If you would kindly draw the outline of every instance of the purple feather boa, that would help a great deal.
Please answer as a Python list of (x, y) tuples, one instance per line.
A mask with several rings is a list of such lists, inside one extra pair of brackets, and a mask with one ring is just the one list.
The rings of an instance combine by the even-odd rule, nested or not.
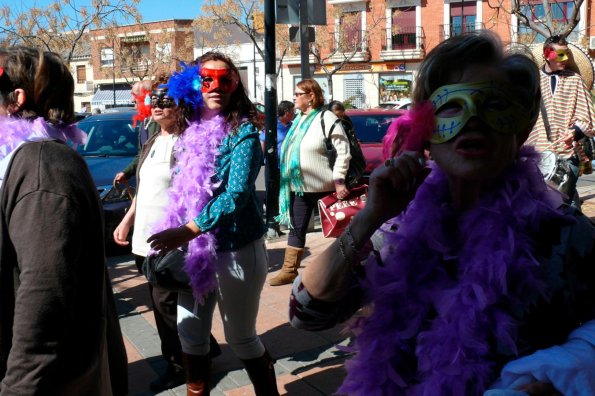
[[(212, 198), (214, 187), (211, 178), (215, 172), (216, 158), (219, 152), (220, 144), (229, 131), (223, 116), (219, 115), (211, 119), (192, 122), (188, 128), (181, 134), (174, 148), (176, 157), (176, 165), (172, 170), (172, 187), (168, 190), (169, 202), (165, 219), (155, 227), (157, 231), (179, 226), (198, 217), (204, 207)], [(215, 288), (216, 283), (215, 278), (216, 239), (213, 233), (206, 232), (189, 242), (185, 263), (185, 269), (190, 278), (195, 298), (202, 304), (206, 295)]]
[(75, 145), (84, 143), (87, 135), (73, 124), (66, 124), (54, 125), (47, 122), (41, 116), (32, 121), (14, 117), (0, 116), (0, 158), (4, 158), (24, 141), (31, 141), (47, 139), (55, 139), (64, 142), (70, 141)]
[[(346, 364), (348, 374), (338, 393), (356, 395), (481, 395), (498, 376), (493, 354), (495, 345), (516, 354), (515, 342), (518, 326), (508, 312), (524, 312), (540, 295), (548, 299), (548, 288), (538, 274), (540, 264), (534, 238), (544, 221), (569, 222), (574, 221), (555, 209), (562, 203), (558, 193), (547, 188), (537, 167), (538, 155), (534, 150), (526, 147), (521, 150), (520, 159), (483, 195), (475, 209), (459, 214), (449, 204), (448, 184), (444, 173), (435, 165), (405, 213), (385, 225), (383, 230), (398, 225), (397, 232), (386, 232), (384, 248), (380, 251), (383, 265), (371, 262), (367, 267), (366, 289), (374, 312), (354, 324), (356, 356)], [(452, 264), (458, 280), (454, 280), (446, 271), (446, 262)]]

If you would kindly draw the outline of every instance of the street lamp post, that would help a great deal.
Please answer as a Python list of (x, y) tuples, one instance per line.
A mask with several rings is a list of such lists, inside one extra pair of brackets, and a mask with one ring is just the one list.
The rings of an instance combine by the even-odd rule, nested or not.
[(115, 80), (115, 39), (113, 39), (112, 42), (112, 80), (113, 100), (113, 107), (116, 107), (116, 99)]

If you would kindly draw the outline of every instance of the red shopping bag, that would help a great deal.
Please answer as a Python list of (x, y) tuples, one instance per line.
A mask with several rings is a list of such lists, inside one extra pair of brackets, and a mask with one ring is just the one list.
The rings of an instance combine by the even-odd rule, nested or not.
[(322, 226), (322, 230), (324, 237), (339, 237), (348, 225), (355, 214), (364, 208), (367, 197), (368, 186), (364, 184), (351, 189), (349, 195), (342, 200), (338, 200), (335, 192), (318, 200), (318, 204)]

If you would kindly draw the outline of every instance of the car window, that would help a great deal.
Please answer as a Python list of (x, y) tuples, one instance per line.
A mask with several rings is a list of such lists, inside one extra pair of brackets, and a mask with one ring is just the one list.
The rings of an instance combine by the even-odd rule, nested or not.
[(360, 114), (356, 115), (348, 115), (351, 119), (359, 141), (363, 143), (374, 143), (381, 142), (391, 122), (396, 116), (391, 114), (389, 115), (369, 115)]
[(125, 156), (136, 155), (138, 151), (138, 130), (140, 123), (135, 129), (132, 125), (132, 120), (123, 119), (121, 120), (99, 120), (84, 120), (78, 123), (78, 127), (87, 133), (87, 142), (83, 145), (77, 146), (77, 151), (84, 156)]

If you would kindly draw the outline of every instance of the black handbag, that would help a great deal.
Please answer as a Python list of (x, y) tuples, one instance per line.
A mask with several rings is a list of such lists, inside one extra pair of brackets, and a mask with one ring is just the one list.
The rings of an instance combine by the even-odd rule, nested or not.
[(166, 290), (178, 292), (181, 291), (191, 292), (190, 280), (184, 269), (185, 259), (185, 251), (179, 249), (175, 249), (163, 254), (149, 256), (145, 257), (142, 267), (142, 271), (150, 284)]

